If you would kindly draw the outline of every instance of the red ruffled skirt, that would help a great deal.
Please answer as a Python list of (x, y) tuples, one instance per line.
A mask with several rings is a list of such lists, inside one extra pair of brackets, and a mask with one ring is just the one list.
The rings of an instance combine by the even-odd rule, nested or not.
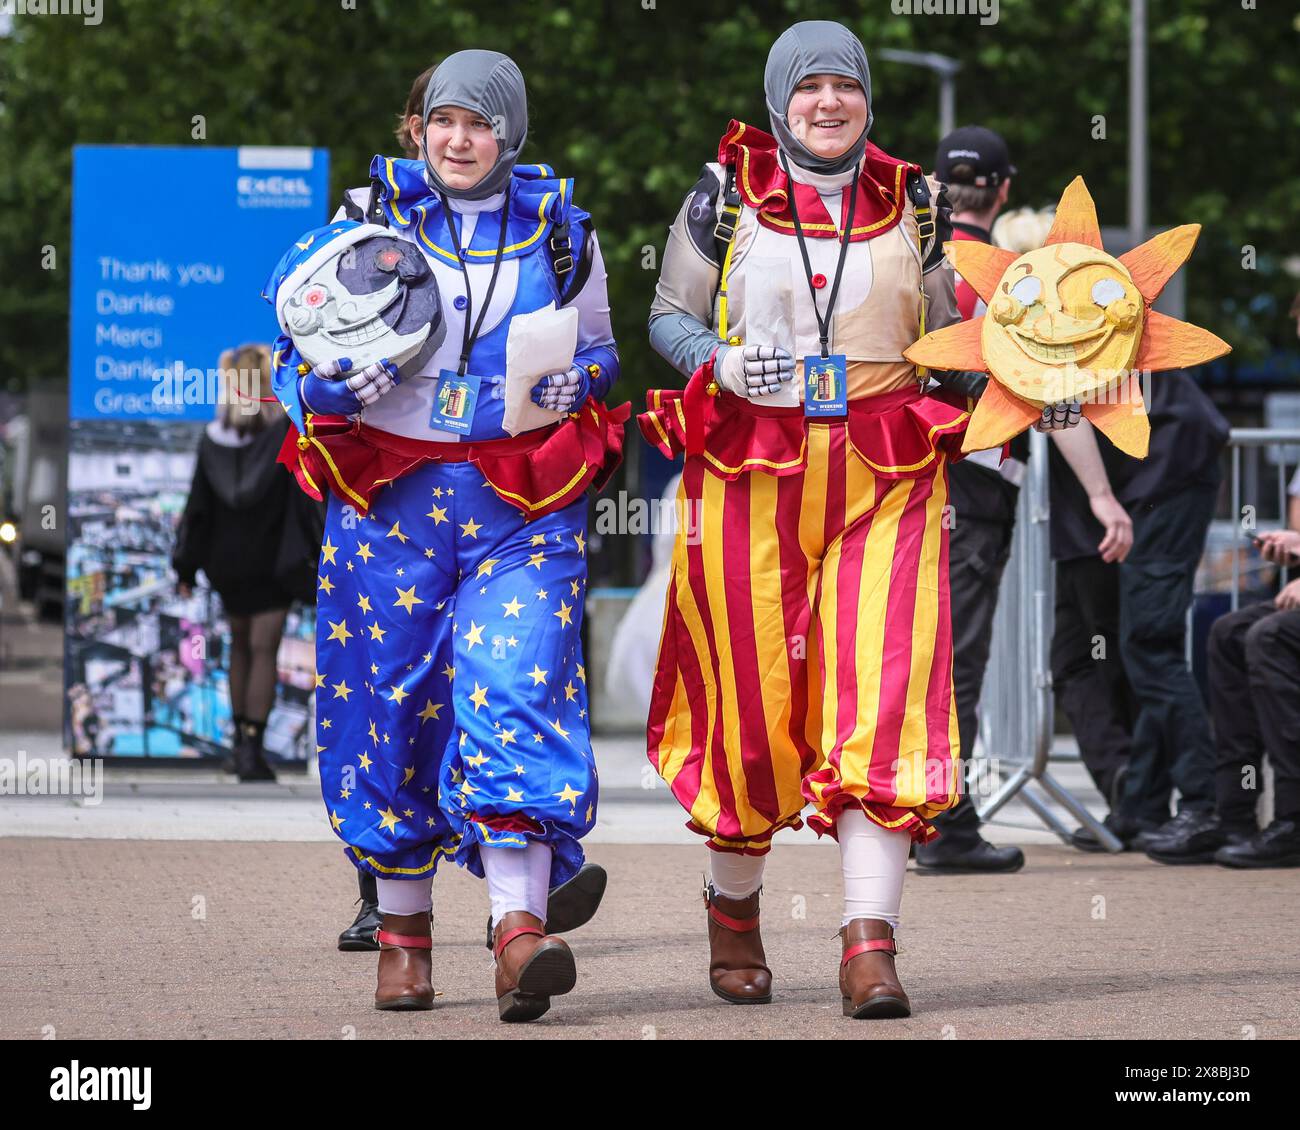
[(306, 436), (291, 426), (278, 458), (292, 472), (305, 492), (321, 501), (327, 489), (365, 515), (378, 489), (430, 461), (472, 461), (499, 497), (521, 510), (529, 520), (563, 508), (593, 484), (598, 491), (607, 483), (623, 457), (623, 426), (632, 411), (628, 402), (611, 410), (601, 402), (589, 398), (582, 408), (548, 427), (501, 439), (457, 442), (429, 442), (398, 436), (343, 417), (309, 416)]
[[(683, 390), (651, 390), (648, 411), (638, 415), (637, 422), (646, 440), (669, 459), (683, 453), (702, 456), (713, 474), (729, 481), (755, 469), (776, 476), (799, 475), (807, 464), (807, 428), (802, 407), (768, 407), (723, 390), (712, 394), (706, 391), (714, 381), (712, 360), (699, 368)], [(876, 477), (889, 479), (912, 478), (929, 473), (939, 449), (951, 463), (960, 459), (962, 438), (973, 406), (967, 399), (940, 391), (925, 393), (912, 387), (848, 402), (847, 447)]]

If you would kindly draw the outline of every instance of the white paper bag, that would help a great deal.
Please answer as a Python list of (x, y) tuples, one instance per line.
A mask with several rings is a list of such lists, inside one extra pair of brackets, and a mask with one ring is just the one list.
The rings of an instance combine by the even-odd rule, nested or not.
[(508, 335), (506, 353), (507, 357), (503, 429), (512, 436), (550, 424), (565, 417), (567, 413), (541, 408), (531, 400), (531, 391), (541, 377), (548, 374), (568, 372), (575, 356), (579, 315), (575, 308), (558, 309), (552, 303), (536, 311), (512, 317)]
[[(745, 345), (768, 345), (783, 348), (799, 361), (795, 349), (793, 280), (790, 260), (773, 258), (769, 259), (752, 259), (746, 264), (744, 301)], [(755, 403), (768, 406), (791, 407), (801, 404), (802, 383), (797, 372), (778, 392), (753, 399)]]

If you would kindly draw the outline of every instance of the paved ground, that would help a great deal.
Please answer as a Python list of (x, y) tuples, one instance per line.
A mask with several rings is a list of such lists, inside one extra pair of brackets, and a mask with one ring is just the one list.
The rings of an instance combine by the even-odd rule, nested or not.
[[(1217, 868), (1166, 869), (1139, 856), (1087, 856), (1063, 846), (1022, 803), (1010, 803), (987, 830), (991, 840), (1024, 845), (1029, 861), (1023, 873), (1000, 877), (910, 876), (905, 897), (900, 972), (916, 1010), (909, 1021), (856, 1023), (841, 1018), (836, 983), (840, 889), (837, 851), (806, 832), (783, 835), (768, 865), (763, 933), (776, 980), (773, 1005), (740, 1009), (717, 1000), (707, 989), (707, 946), (698, 891), (705, 850), (682, 826), (682, 813), (647, 767), (640, 741), (597, 737), (603, 801), (588, 853), (611, 872), (611, 888), (597, 920), (573, 936), (580, 986), (535, 1026), (505, 1027), (496, 1020), (490, 957), (480, 945), (487, 898), (480, 882), (451, 866), (437, 879), (435, 966), (440, 1008), (422, 1015), (373, 1011), (374, 954), (339, 954), (333, 941), (352, 916), (356, 881), (325, 821), (315, 780), (286, 774), (277, 785), (241, 785), (216, 773), (179, 766), (107, 771), (98, 797), (16, 795), (0, 788), (0, 1038), (378, 1037), (481, 1038), (613, 1037), (978, 1038), (985, 1037), (1300, 1038), (1300, 872), (1236, 873)], [(39, 633), (18, 634), (9, 623), (2, 649), (16, 668), (0, 676), (0, 762), (59, 758), (57, 679)], [(1052, 770), (1096, 815), (1105, 810), (1076, 761)]]
[(1300, 973), (1295, 926), (1297, 873), (1232, 873), (1218, 868), (1166, 869), (1140, 858), (1082, 856), (1064, 847), (1030, 847), (1027, 869), (1009, 877), (908, 877), (900, 972), (916, 1006), (908, 1021), (856, 1023), (841, 1018), (835, 984), (839, 890), (836, 851), (828, 846), (782, 846), (770, 859), (763, 926), (778, 999), (769, 1007), (737, 1008), (718, 1001), (706, 990), (706, 947), (698, 889), (701, 847), (597, 845), (590, 854), (611, 872), (611, 889), (598, 919), (572, 937), (580, 968), (580, 986), (533, 1027), (505, 1027), (496, 1020), (489, 958), (480, 941), (487, 900), (479, 882), (451, 867), (435, 887), (437, 1010), (423, 1014), (385, 1014), (370, 1008), (375, 957), (336, 952), (332, 940), (348, 919), (355, 885), (338, 848), (331, 845), (0, 838), (0, 1038), (116, 1038), (453, 1037), (792, 1037), (801, 1038), (1280, 1037), (1300, 1036)]

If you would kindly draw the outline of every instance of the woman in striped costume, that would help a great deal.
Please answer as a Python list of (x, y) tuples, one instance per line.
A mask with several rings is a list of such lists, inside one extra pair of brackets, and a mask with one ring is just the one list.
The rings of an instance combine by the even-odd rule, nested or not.
[(859, 39), (839, 24), (815, 20), (793, 25), (773, 44), (764, 77), (772, 134), (733, 121), (672, 226), (650, 319), (651, 344), (689, 380), (684, 390), (652, 392), (641, 430), (665, 455), (686, 454), (679, 502), (685, 509), (675, 553), (648, 729), (648, 755), (711, 848), (707, 901), (712, 989), (733, 1004), (770, 1001), (771, 982), (757, 925), (763, 865), (775, 832), (804, 823), (839, 840), (845, 887), (840, 983), (846, 1016), (907, 1016), (911, 1007), (894, 968), (894, 937), (910, 843), (933, 835), (930, 818), (958, 801), (958, 736), (952, 692), (948, 585), (947, 464), (958, 456), (969, 405), (926, 391), (928, 380), (901, 353), (926, 331), (958, 320), (952, 271), (944, 261), (940, 188), (915, 165), (891, 157), (866, 140), (872, 122), (868, 63)]

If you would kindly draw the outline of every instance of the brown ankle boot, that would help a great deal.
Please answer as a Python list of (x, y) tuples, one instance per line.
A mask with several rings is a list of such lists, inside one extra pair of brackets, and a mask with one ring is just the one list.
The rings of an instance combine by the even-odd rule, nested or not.
[(496, 960), (495, 984), (500, 1020), (507, 1022), (524, 1022), (536, 1019), (549, 1010), (552, 996), (568, 993), (576, 984), (576, 965), (568, 945), (558, 937), (545, 934), (543, 921), (521, 910), (504, 914), (494, 928), (493, 949)]
[(840, 930), (843, 946), (839, 977), (844, 1015), (857, 1019), (906, 1017), (910, 1015), (910, 1002), (897, 977), (894, 956), (897, 952), (892, 927), (882, 920), (862, 918), (853, 920)]
[(381, 926), (375, 934), (380, 947), (375, 1008), (382, 1010), (428, 1010), (433, 1008), (435, 995), (431, 982), (431, 915), (425, 913), (405, 916), (383, 914)]
[(710, 982), (713, 993), (732, 1004), (758, 1004), (771, 1002), (771, 973), (767, 966), (759, 929), (759, 891), (738, 900), (717, 894), (711, 883), (706, 883), (704, 891), (710, 948)]

